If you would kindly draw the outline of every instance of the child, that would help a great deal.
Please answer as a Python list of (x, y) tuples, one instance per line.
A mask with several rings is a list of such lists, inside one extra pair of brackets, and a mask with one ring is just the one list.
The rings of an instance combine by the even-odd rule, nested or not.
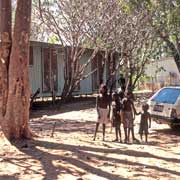
[[(148, 126), (150, 129), (151, 125), (151, 119), (149, 111), (148, 113), (149, 106), (148, 104), (144, 104), (142, 107), (143, 113), (141, 114), (141, 118), (139, 132), (141, 140), (142, 142), (142, 136), (144, 131), (146, 143), (148, 142)], [(148, 125), (148, 121), (149, 119), (149, 123)]]
[(119, 97), (117, 93), (114, 93), (112, 96), (111, 112), (111, 116), (112, 122), (113, 127), (115, 127), (116, 139), (115, 138), (114, 142), (117, 141), (118, 141), (118, 135), (121, 143), (122, 142), (121, 137), (121, 132), (120, 128), (121, 122), (120, 114), (121, 106), (123, 105), (121, 105)]
[(134, 135), (134, 123), (135, 115), (137, 115), (140, 113), (137, 113), (135, 108), (134, 105), (132, 98), (132, 93), (127, 91), (126, 96), (122, 101), (123, 106), (122, 113), (123, 122), (125, 137), (125, 143), (129, 142), (130, 132), (132, 135), (132, 137), (133, 141), (137, 141), (137, 140)]
[(101, 94), (97, 97), (96, 102), (96, 107), (98, 116), (97, 120), (96, 127), (93, 140), (97, 139), (96, 138), (96, 136), (100, 122), (103, 126), (103, 142), (105, 139), (105, 128), (107, 123), (109, 123), (110, 109), (110, 103), (111, 99), (109, 95), (107, 93), (107, 89), (106, 85), (102, 84), (99, 91), (100, 93)]

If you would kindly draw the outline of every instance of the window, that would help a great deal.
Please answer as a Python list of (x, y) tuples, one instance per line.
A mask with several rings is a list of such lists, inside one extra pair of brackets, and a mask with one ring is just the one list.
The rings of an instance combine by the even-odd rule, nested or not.
[(29, 53), (29, 65), (31, 65), (32, 67), (33, 63), (33, 48), (34, 47), (30, 46)]
[(92, 75), (92, 86), (93, 90), (97, 90), (98, 89), (100, 84), (103, 83), (103, 70), (104, 66), (103, 63), (103, 59), (102, 55), (99, 54), (98, 53), (92, 61), (92, 71), (94, 71)]
[(163, 103), (174, 104), (177, 100), (177, 99), (180, 95), (180, 89), (172, 88), (165, 88), (163, 89), (151, 100), (156, 102), (159, 103)]
[(54, 90), (57, 91), (58, 87), (57, 86), (57, 80), (58, 82), (57, 76), (58, 72), (57, 65), (57, 50), (53, 48), (51, 48), (50, 51), (51, 67), (51, 85)]
[(57, 85), (58, 81), (57, 76), (58, 72), (57, 71), (57, 53), (56, 49), (50, 48), (43, 48), (42, 53), (42, 59), (43, 75), (43, 82), (42, 86), (43, 92), (50, 92), (55, 90), (56, 92), (57, 90)]

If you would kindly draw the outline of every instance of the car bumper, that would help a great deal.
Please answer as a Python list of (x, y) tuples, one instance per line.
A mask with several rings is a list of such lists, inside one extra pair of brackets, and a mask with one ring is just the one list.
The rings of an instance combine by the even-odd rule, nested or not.
[(163, 124), (176, 125), (180, 125), (180, 119), (178, 119), (167, 117), (157, 115), (151, 114), (151, 118), (158, 123)]

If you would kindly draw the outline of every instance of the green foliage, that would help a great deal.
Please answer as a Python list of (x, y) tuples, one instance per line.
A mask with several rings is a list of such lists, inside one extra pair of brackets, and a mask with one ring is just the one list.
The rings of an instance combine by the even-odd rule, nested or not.
[(54, 44), (58, 42), (58, 37), (56, 35), (52, 35), (49, 39), (49, 43)]
[(159, 40), (160, 43), (161, 41), (159, 52), (157, 50), (154, 54), (156, 57), (156, 54), (158, 58), (162, 55), (170, 55), (175, 57), (180, 51), (180, 0), (128, 0), (124, 1), (121, 1), (121, 2), (125, 8), (128, 13), (134, 11), (139, 11), (139, 13), (142, 9), (146, 10), (149, 15), (149, 19), (148, 20), (150, 24), (154, 29), (154, 33), (155, 33), (162, 39), (157, 38), (157, 44)]
[(178, 0), (172, 0), (174, 1), (166, 0), (167, 1), (161, 0), (155, 0), (157, 1), (153, 1), (153, 5), (154, 9), (151, 9), (152, 17), (152, 23), (156, 30), (160, 33), (161, 33), (161, 36), (168, 36), (169, 40), (176, 44), (178, 38), (180, 38), (180, 1)]
[(134, 11), (136, 11), (143, 8), (146, 8), (150, 10), (152, 7), (152, 0), (119, 0), (119, 4), (126, 13), (129, 14)]
[(155, 74), (156, 74), (163, 71), (166, 72), (166, 69), (165, 68), (161, 66), (162, 67), (156, 67)]

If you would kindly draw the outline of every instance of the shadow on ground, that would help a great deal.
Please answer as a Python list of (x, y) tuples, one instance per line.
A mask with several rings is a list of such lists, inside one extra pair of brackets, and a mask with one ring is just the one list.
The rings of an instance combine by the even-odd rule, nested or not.
[(49, 133), (51, 133), (53, 129), (54, 125), (55, 125), (54, 133), (63, 132), (71, 133), (76, 132), (82, 132), (86, 134), (91, 134), (94, 132), (95, 126), (95, 122), (89, 121), (77, 121), (66, 119), (51, 119), (47, 118), (49, 119), (43, 119), (35, 120), (30, 122), (30, 125), (33, 130), (37, 132), (42, 131), (46, 134), (46, 132)]
[(82, 101), (76, 101), (64, 104), (58, 104), (54, 106), (53, 106), (50, 104), (43, 105), (39, 104), (38, 107), (33, 107), (35, 108), (30, 111), (30, 119), (33, 118), (40, 118), (44, 115), (56, 115), (62, 113), (70, 112), (72, 111), (76, 111), (85, 110), (91, 108), (95, 108), (95, 102), (94, 97), (93, 99), (89, 99), (89, 100), (84, 102), (84, 100)]
[[(121, 165), (119, 164), (123, 164), (129, 165), (135, 167), (140, 167), (136, 170), (139, 174), (143, 172), (143, 168), (145, 167), (149, 169), (158, 171), (161, 173), (169, 173), (173, 175), (180, 176), (180, 172), (175, 171), (168, 169), (156, 166), (157, 165), (149, 165), (145, 163), (133, 162), (127, 159), (127, 160), (112, 157), (108, 157), (104, 156), (105, 153), (118, 154), (124, 154), (130, 156), (148, 158), (154, 158), (154, 160), (160, 159), (168, 162), (174, 161), (172, 162), (180, 163), (180, 160), (174, 158), (170, 158), (166, 157), (156, 156), (150, 153), (144, 152), (144, 153), (132, 150), (113, 148), (106, 149), (104, 148), (99, 148), (87, 146), (74, 145), (64, 144), (45, 141), (38, 140), (34, 141), (30, 141), (16, 142), (14, 145), (21, 151), (25, 153), (35, 159), (41, 161), (42, 166), (45, 172), (44, 179), (48, 180), (49, 179), (57, 179), (59, 174), (71, 174), (75, 176), (80, 177), (86, 174), (86, 173), (90, 173), (95, 174), (101, 177), (114, 180), (123, 180), (127, 179), (121, 176), (122, 175), (117, 175), (116, 172), (112, 173), (105, 171), (100, 168), (102, 164), (106, 166), (106, 164), (109, 165), (109, 163), (116, 164)], [(67, 153), (64, 154), (55, 154), (47, 152), (48, 149), (55, 150), (62, 150)], [(40, 150), (40, 148), (46, 149), (44, 151)], [(13, 159), (9, 159), (9, 161), (13, 162)], [(70, 167), (66, 164), (71, 164), (71, 169)], [(22, 159), (22, 161), (26, 161), (26, 159)], [(55, 167), (54, 162), (56, 162), (56, 166)], [(149, 172), (149, 176), (151, 176), (150, 171)], [(103, 155), (99, 155), (100, 152)]]
[[(136, 162), (129, 160), (132, 158), (122, 159), (115, 155), (126, 155), (127, 157), (140, 158), (146, 158), (144, 159), (152, 158), (152, 161), (161, 160), (167, 163), (176, 163), (180, 164), (180, 159), (173, 157), (165, 157), (160, 155), (155, 155), (150, 152), (140, 152), (137, 150), (130, 150), (125, 146), (120, 146), (117, 148), (111, 147), (112, 142), (105, 142), (104, 147), (95, 147), (88, 145), (75, 145), (59, 142), (52, 142), (38, 139), (33, 141), (26, 141), (16, 142), (12, 145), (14, 145), (22, 152), (34, 159), (40, 161), (45, 174), (42, 174), (46, 180), (57, 179), (59, 175), (70, 174), (77, 177), (81, 177), (88, 173), (96, 175), (111, 180), (123, 180), (128, 179), (123, 176), (123, 174), (117, 174), (116, 171), (112, 172), (106, 171), (106, 168), (102, 169), (101, 166), (121, 166), (125, 165), (133, 167), (136, 172), (135, 176), (138, 178), (138, 176), (142, 176), (145, 168), (150, 170), (146, 176), (152, 177), (151, 171), (156, 171), (160, 174), (166, 173), (177, 176), (180, 176), (180, 172), (175, 170), (170, 169), (161, 167), (151, 164), (146, 164), (144, 161)], [(33, 123), (31, 125), (33, 129), (37, 129), (38, 132), (41, 127), (44, 133), (49, 130), (51, 125), (55, 122), (57, 123), (55, 133), (60, 132), (72, 133), (75, 132), (80, 132), (93, 134), (94, 126), (95, 126), (94, 122), (76, 122), (68, 120), (50, 120), (45, 120)], [(172, 137), (170, 136), (174, 136), (174, 132), (169, 129), (162, 130), (158, 130), (154, 134), (161, 133), (169, 136), (166, 143), (175, 143)], [(15, 157), (16, 158), (10, 158), (7, 160), (11, 163), (16, 163), (17, 166), (22, 166), (22, 162), (26, 162), (25, 158), (20, 159)], [(27, 170), (32, 170), (30, 165), (25, 167), (29, 169)], [(106, 154), (113, 154), (113, 157), (106, 156)], [(155, 173), (153, 175), (156, 180), (156, 173)], [(89, 143), (93, 144), (93, 141)]]
[(180, 136), (180, 128), (178, 129), (164, 128), (166, 129), (156, 129), (155, 131), (158, 133), (169, 135), (172, 135), (170, 136), (175, 135), (176, 136)]
[(13, 176), (5, 175), (1, 176), (0, 175), (0, 180), (18, 180), (18, 178)]

